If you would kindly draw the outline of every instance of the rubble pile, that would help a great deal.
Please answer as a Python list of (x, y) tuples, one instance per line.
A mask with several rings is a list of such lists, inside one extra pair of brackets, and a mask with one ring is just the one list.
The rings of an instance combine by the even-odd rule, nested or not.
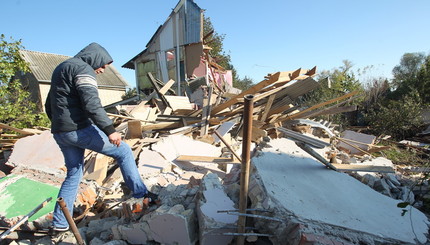
[[(231, 94), (211, 81), (199, 78), (189, 84), (192, 97), (174, 95), (169, 89), (175, 81), (164, 84), (154, 78), (154, 92), (144, 97), (138, 105), (119, 105), (109, 108), (109, 114), (115, 122), (117, 131), (123, 134), (125, 142), (131, 146), (140, 174), (151, 191), (159, 195), (161, 203), (147, 208), (141, 206), (142, 200), (131, 198), (130, 192), (122, 183), (122, 176), (113, 159), (90, 151), (85, 152), (85, 172), (75, 207), (75, 221), (85, 241), (90, 244), (230, 244), (237, 237), (238, 207), (240, 188), (240, 171), (243, 131), (244, 95), (253, 94), (252, 152), (247, 221), (247, 234), (240, 234), (250, 243), (258, 241), (277, 244), (318, 244), (322, 241), (331, 242), (326, 244), (392, 244), (415, 243), (410, 226), (413, 221), (417, 241), (425, 243), (428, 222), (422, 213), (410, 205), (406, 209), (414, 216), (405, 220), (396, 204), (400, 202), (415, 203), (410, 181), (405, 180), (388, 159), (372, 157), (372, 152), (385, 150), (376, 146), (376, 137), (351, 131), (337, 132), (329, 122), (309, 120), (317, 115), (342, 111), (343, 101), (354, 96), (356, 91), (337, 98), (305, 109), (300, 103), (299, 97), (320, 86), (313, 78), (316, 73), (316, 67), (309, 70), (299, 69), (293, 71), (270, 74), (261, 82), (244, 91)], [(21, 130), (0, 124), (3, 131), (15, 132), (16, 141), (2, 145), (5, 166), (13, 170), (0, 180), (0, 200), (7, 200), (9, 196), (7, 178), (27, 179), (59, 188), (65, 174), (64, 159), (49, 130)], [(37, 219), (30, 219), (26, 226), (20, 228), (36, 232), (29, 240), (35, 244), (51, 244), (52, 239), (35, 234), (48, 229), (52, 210), (44, 210)], [(7, 206), (0, 204), (1, 226), (11, 228), (24, 213), (12, 218)], [(360, 212), (357, 203), (366, 208), (378, 210), (378, 219), (374, 220)], [(55, 242), (75, 242), (73, 235), (67, 232), (56, 238)], [(405, 234), (399, 235), (391, 225), (402, 228)], [(323, 196), (325, 188), (331, 190), (332, 195)], [(353, 200), (348, 191), (357, 192)], [(14, 242), (20, 244), (19, 239), (9, 239)], [(49, 193), (55, 201), (56, 193)], [(42, 201), (49, 196), (40, 196)]]

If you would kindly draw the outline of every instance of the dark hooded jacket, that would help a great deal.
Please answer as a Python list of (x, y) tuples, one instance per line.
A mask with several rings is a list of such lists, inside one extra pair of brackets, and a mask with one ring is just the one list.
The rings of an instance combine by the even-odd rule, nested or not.
[(57, 66), (52, 75), (50, 90), (45, 105), (46, 112), (51, 121), (51, 129), (52, 133), (65, 132), (73, 131), (87, 127), (93, 123), (108, 135), (115, 132), (112, 122), (108, 117), (101, 103), (98, 93), (95, 70), (113, 61), (110, 55), (103, 47), (96, 43), (92, 43), (83, 49), (75, 56), (63, 62)]

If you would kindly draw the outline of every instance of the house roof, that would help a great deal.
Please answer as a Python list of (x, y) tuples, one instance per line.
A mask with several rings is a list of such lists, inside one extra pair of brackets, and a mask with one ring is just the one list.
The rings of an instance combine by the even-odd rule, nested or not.
[[(29, 67), (31, 71), (34, 75), (38, 81), (50, 82), (53, 71), (60, 63), (72, 57), (69, 56), (47, 53), (25, 50), (20, 50), (20, 55), (25, 61), (29, 63)], [(99, 86), (116, 87), (129, 87), (129, 84), (127, 82), (111, 63), (106, 69), (104, 73), (97, 75), (97, 82)]]

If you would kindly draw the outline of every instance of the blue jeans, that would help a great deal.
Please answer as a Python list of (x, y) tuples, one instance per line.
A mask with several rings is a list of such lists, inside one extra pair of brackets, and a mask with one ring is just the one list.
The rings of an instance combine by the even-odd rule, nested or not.
[[(130, 147), (122, 141), (119, 147), (109, 142), (108, 136), (94, 125), (90, 126), (79, 130), (68, 132), (54, 133), (53, 135), (64, 156), (67, 172), (66, 177), (60, 189), (58, 197), (63, 197), (67, 207), (71, 214), (73, 213), (73, 207), (77, 194), (80, 182), (83, 175), (84, 157), (84, 152), (86, 148), (102, 154), (112, 157), (117, 160), (119, 166), (126, 185), (133, 193), (133, 197), (137, 198), (141, 198), (147, 193), (147, 189), (143, 182), (137, 169), (133, 154)], [(67, 221), (57, 202), (54, 210), (53, 223), (53, 227), (68, 227)]]

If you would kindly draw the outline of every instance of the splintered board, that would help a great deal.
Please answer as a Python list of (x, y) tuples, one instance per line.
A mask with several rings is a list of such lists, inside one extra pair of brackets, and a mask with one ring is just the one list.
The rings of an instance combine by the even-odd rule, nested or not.
[(31, 217), (30, 216), (29, 221), (35, 220), (44, 215), (45, 215), (54, 210), (55, 201), (59, 192), (59, 188), (18, 176), (9, 176), (0, 179), (0, 215), (10, 218), (26, 215), (48, 198), (52, 196), (52, 200), (43, 208)]

